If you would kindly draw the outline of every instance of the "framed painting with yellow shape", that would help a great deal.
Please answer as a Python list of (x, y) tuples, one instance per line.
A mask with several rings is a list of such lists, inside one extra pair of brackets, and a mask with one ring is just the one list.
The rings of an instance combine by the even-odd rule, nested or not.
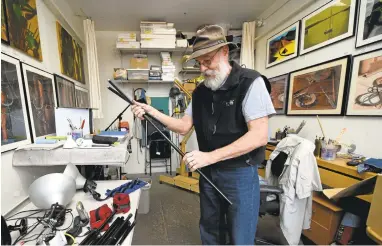
[(305, 17), (301, 20), (301, 38), (300, 53), (301, 55), (329, 45), (339, 41), (353, 36), (355, 32), (355, 21), (357, 0), (333, 0)]
[(78, 43), (61, 25), (59, 22), (56, 22), (57, 35), (59, 56), (60, 57), (61, 73), (75, 80), (85, 84), (85, 80), (83, 58), (83, 54), (81, 46)]
[(19, 1), (9, 0), (5, 0), (6, 15), (7, 25), (8, 23), (9, 41), (11, 46), (20, 50), (24, 52), (30, 56), (35, 58), (40, 61), (43, 61), (41, 46), (39, 30), (38, 18), (36, 6), (36, 0), (29, 0)]
[(300, 27), (300, 23), (299, 21), (279, 32), (267, 40), (266, 59), (266, 68), (267, 68), (292, 59), (298, 56), (299, 35)]

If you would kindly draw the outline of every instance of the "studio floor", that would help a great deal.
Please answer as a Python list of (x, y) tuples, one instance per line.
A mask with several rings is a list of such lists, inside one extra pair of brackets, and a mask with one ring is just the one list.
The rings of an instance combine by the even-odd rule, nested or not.
[[(150, 191), (150, 212), (147, 214), (138, 214), (137, 219), (137, 224), (135, 228), (132, 244), (137, 245), (186, 245), (184, 244), (201, 245), (199, 230), (199, 195), (194, 193), (170, 186), (166, 184), (159, 184), (159, 174), (153, 174), (152, 178), (153, 182)], [(258, 230), (258, 234), (263, 238), (271, 241), (276, 244), (282, 242), (280, 229), (277, 222), (278, 218), (270, 216), (265, 216), (259, 219)], [(128, 175), (128, 179), (132, 179), (138, 177), (146, 177), (141, 175)]]

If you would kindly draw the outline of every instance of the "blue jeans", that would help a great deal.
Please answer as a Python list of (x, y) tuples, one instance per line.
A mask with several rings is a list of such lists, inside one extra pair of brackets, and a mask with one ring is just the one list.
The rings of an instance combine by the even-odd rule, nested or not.
[(230, 205), (201, 177), (199, 182), (200, 194), (200, 209), (201, 213), (200, 224), (200, 232), (203, 245), (221, 245), (225, 244), (246, 245), (254, 245), (256, 230), (257, 226), (260, 200), (259, 181), (257, 169), (257, 165), (245, 167), (224, 169), (211, 166), (203, 169), (203, 171), (206, 175), (231, 201), (234, 205)]

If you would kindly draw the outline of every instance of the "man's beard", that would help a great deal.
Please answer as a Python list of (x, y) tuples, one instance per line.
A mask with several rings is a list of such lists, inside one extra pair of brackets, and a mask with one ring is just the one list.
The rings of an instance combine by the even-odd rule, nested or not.
[(217, 91), (215, 90), (219, 89), (222, 84), (226, 79), (228, 75), (229, 71), (229, 66), (222, 62), (219, 65), (219, 70), (212, 70), (210, 69), (205, 71), (203, 74), (205, 77), (204, 83), (206, 87), (210, 88), (213, 91)]

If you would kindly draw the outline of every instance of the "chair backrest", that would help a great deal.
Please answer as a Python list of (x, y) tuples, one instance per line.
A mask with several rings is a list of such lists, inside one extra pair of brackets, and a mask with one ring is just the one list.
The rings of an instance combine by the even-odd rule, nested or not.
[(287, 155), (286, 153), (281, 151), (274, 159), (272, 162), (271, 169), (272, 174), (277, 177), (280, 177), (281, 173), (282, 174), (286, 161), (288, 157), (288, 153)]

